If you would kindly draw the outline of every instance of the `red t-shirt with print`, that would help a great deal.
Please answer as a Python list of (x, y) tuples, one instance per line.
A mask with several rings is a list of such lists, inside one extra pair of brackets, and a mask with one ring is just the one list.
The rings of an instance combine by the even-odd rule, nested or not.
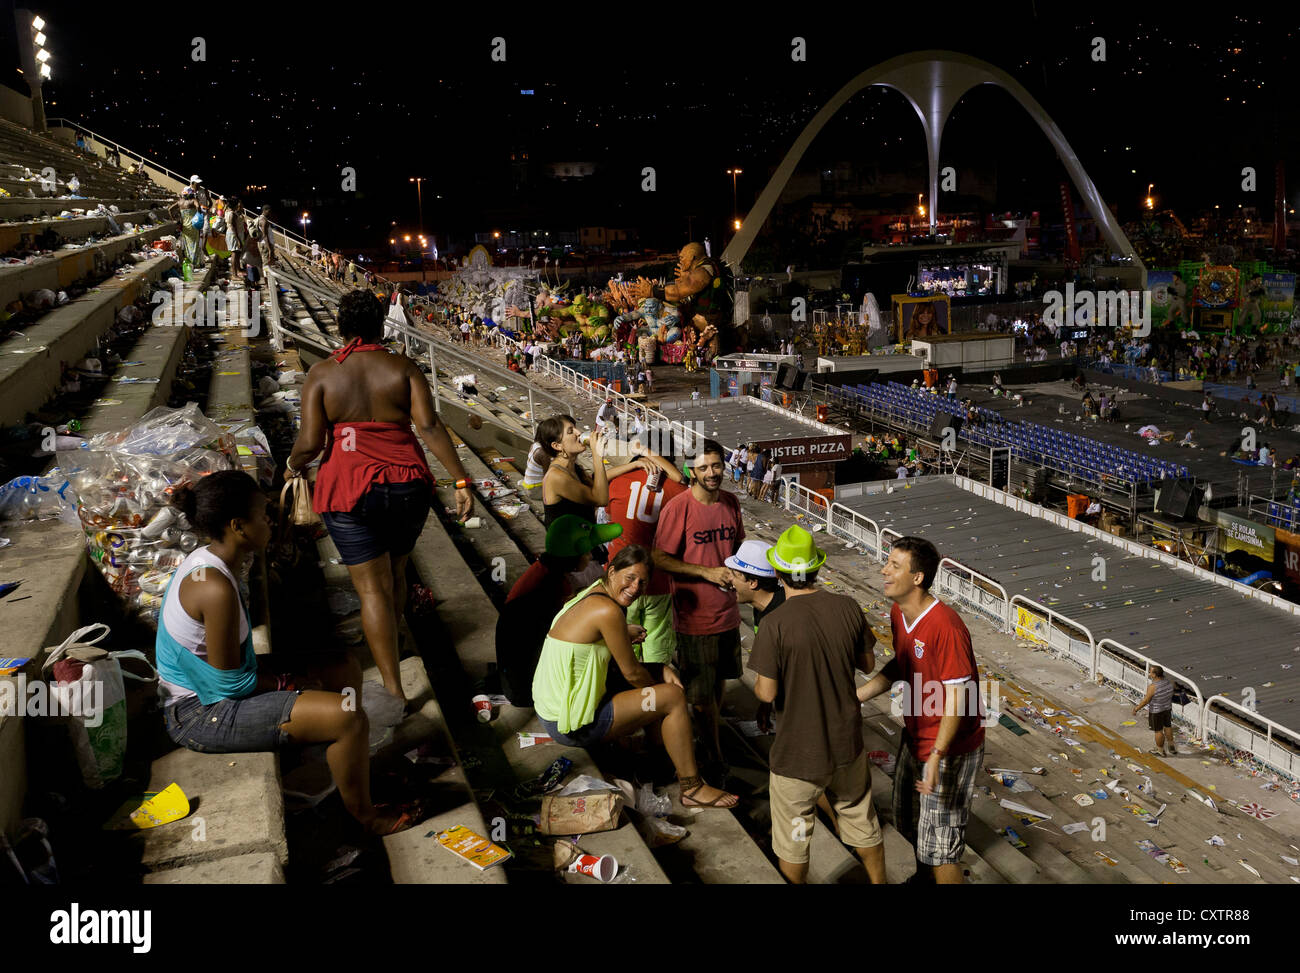
[(973, 683), (975, 690), (962, 693), (959, 699), (964, 714), (957, 733), (948, 749), (949, 755), (974, 752), (984, 741), (983, 704), (978, 692), (978, 670), (968, 629), (960, 617), (952, 608), (936, 599), (915, 621), (909, 630), (899, 605), (893, 604), (890, 617), (895, 655), (883, 672), (892, 681), (906, 682), (903, 703), (906, 741), (917, 761), (925, 762), (937, 737), (943, 712), (944, 686)]
[[(720, 491), (714, 504), (705, 504), (696, 500), (691, 490), (687, 489), (662, 506), (655, 534), (654, 547), (687, 563), (715, 567), (722, 566), (727, 558), (736, 552), (745, 536), (739, 503), (731, 492)], [(734, 591), (724, 590), (706, 580), (673, 575), (674, 628), (680, 633), (692, 635), (719, 634), (739, 627), (740, 615)]]

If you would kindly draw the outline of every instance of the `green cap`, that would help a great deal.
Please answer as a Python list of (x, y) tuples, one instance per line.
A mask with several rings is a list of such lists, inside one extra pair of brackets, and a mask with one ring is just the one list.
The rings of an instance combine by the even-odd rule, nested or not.
[(578, 557), (620, 536), (624, 530), (619, 524), (606, 524), (598, 525), (571, 514), (566, 514), (559, 517), (548, 527), (546, 534), (546, 552), (557, 557)]
[(813, 536), (807, 531), (796, 525), (789, 528), (779, 537), (777, 542), (767, 553), (767, 560), (778, 571), (789, 574), (797, 571), (810, 572), (817, 570), (825, 563), (826, 554), (816, 546)]

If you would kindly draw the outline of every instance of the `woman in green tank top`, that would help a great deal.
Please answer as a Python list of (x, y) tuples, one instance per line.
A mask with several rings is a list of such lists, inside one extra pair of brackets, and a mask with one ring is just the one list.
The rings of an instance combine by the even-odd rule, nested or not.
[[(550, 736), (563, 745), (584, 747), (625, 736), (643, 727), (652, 742), (663, 745), (674, 765), (681, 787), (681, 802), (688, 807), (734, 808), (739, 798), (702, 782), (695, 759), (691, 717), (680, 678), (671, 666), (645, 665), (637, 660), (631, 645), (645, 636), (642, 628), (626, 624), (626, 609), (647, 587), (654, 567), (649, 550), (638, 545), (627, 545), (607, 565), (603, 576), (568, 602), (554, 620), (537, 665), (533, 685), (534, 708)], [(630, 688), (607, 691), (607, 674), (612, 659)]]

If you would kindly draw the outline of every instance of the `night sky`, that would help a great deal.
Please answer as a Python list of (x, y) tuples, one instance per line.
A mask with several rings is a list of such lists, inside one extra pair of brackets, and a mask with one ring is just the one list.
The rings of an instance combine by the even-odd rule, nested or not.
[[(1135, 25), (1130, 4), (1101, 14), (1070, 13), (1071, 4), (906, 5), (907, 17), (865, 6), (852, 13), (792, 4), (786, 17), (767, 7), (663, 5), (635, 18), (601, 9), (559, 4), (523, 15), (487, 4), (477, 16), (435, 12), (440, 5), (297, 6), (264, 4), (235, 20), (226, 6), (177, 6), (32, 4), (47, 19), (55, 76), (45, 95), (48, 116), (67, 115), (227, 194), (261, 184), (282, 222), (311, 209), (311, 234), (331, 246), (366, 247), (418, 222), (413, 176), (424, 176), (424, 226), (442, 239), (494, 228), (594, 225), (639, 226), (645, 243), (677, 244), (693, 215), (697, 226), (720, 226), (731, 214), (731, 180), (722, 170), (739, 165), (738, 205), (742, 215), (807, 120), (850, 78), (881, 60), (924, 47), (953, 50), (984, 58), (1017, 77), (1055, 118), (1108, 202), (1132, 219), (1151, 181), (1163, 206), (1188, 217), (1215, 204), (1271, 206), (1274, 162), (1288, 162), (1292, 205), (1300, 194), (1300, 151), (1293, 79), (1300, 13), (1205, 14), (1184, 6), (1163, 17), (1152, 7)], [(943, 159), (995, 209), (1060, 214), (1056, 186), (1065, 175), (1050, 145), (1007, 94), (982, 87), (961, 101), (945, 133)], [(917, 119), (898, 93), (875, 89), (859, 94), (819, 138), (803, 163), (809, 171), (846, 161), (911, 178), (924, 190), (925, 155)], [(597, 175), (576, 185), (546, 178), (548, 163), (594, 161)], [(1257, 192), (1242, 192), (1240, 169), (1250, 164), (1260, 173)], [(641, 167), (656, 167), (658, 192), (641, 192)], [(357, 169), (357, 194), (340, 191), (343, 166)], [(791, 61), (791, 38), (806, 38), (808, 62)], [(506, 63), (489, 58), (495, 35), (506, 38)], [(191, 39), (206, 39), (206, 62), (191, 61)], [(1107, 39), (1105, 63), (1090, 58), (1094, 36)]]

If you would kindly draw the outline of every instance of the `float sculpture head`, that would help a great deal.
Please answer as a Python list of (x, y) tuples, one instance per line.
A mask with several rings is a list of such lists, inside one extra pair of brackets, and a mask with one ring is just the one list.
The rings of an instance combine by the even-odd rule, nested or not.
[(705, 249), (702, 244), (692, 242), (684, 246), (680, 251), (677, 272), (677, 277), (683, 277), (701, 263), (707, 256)]

